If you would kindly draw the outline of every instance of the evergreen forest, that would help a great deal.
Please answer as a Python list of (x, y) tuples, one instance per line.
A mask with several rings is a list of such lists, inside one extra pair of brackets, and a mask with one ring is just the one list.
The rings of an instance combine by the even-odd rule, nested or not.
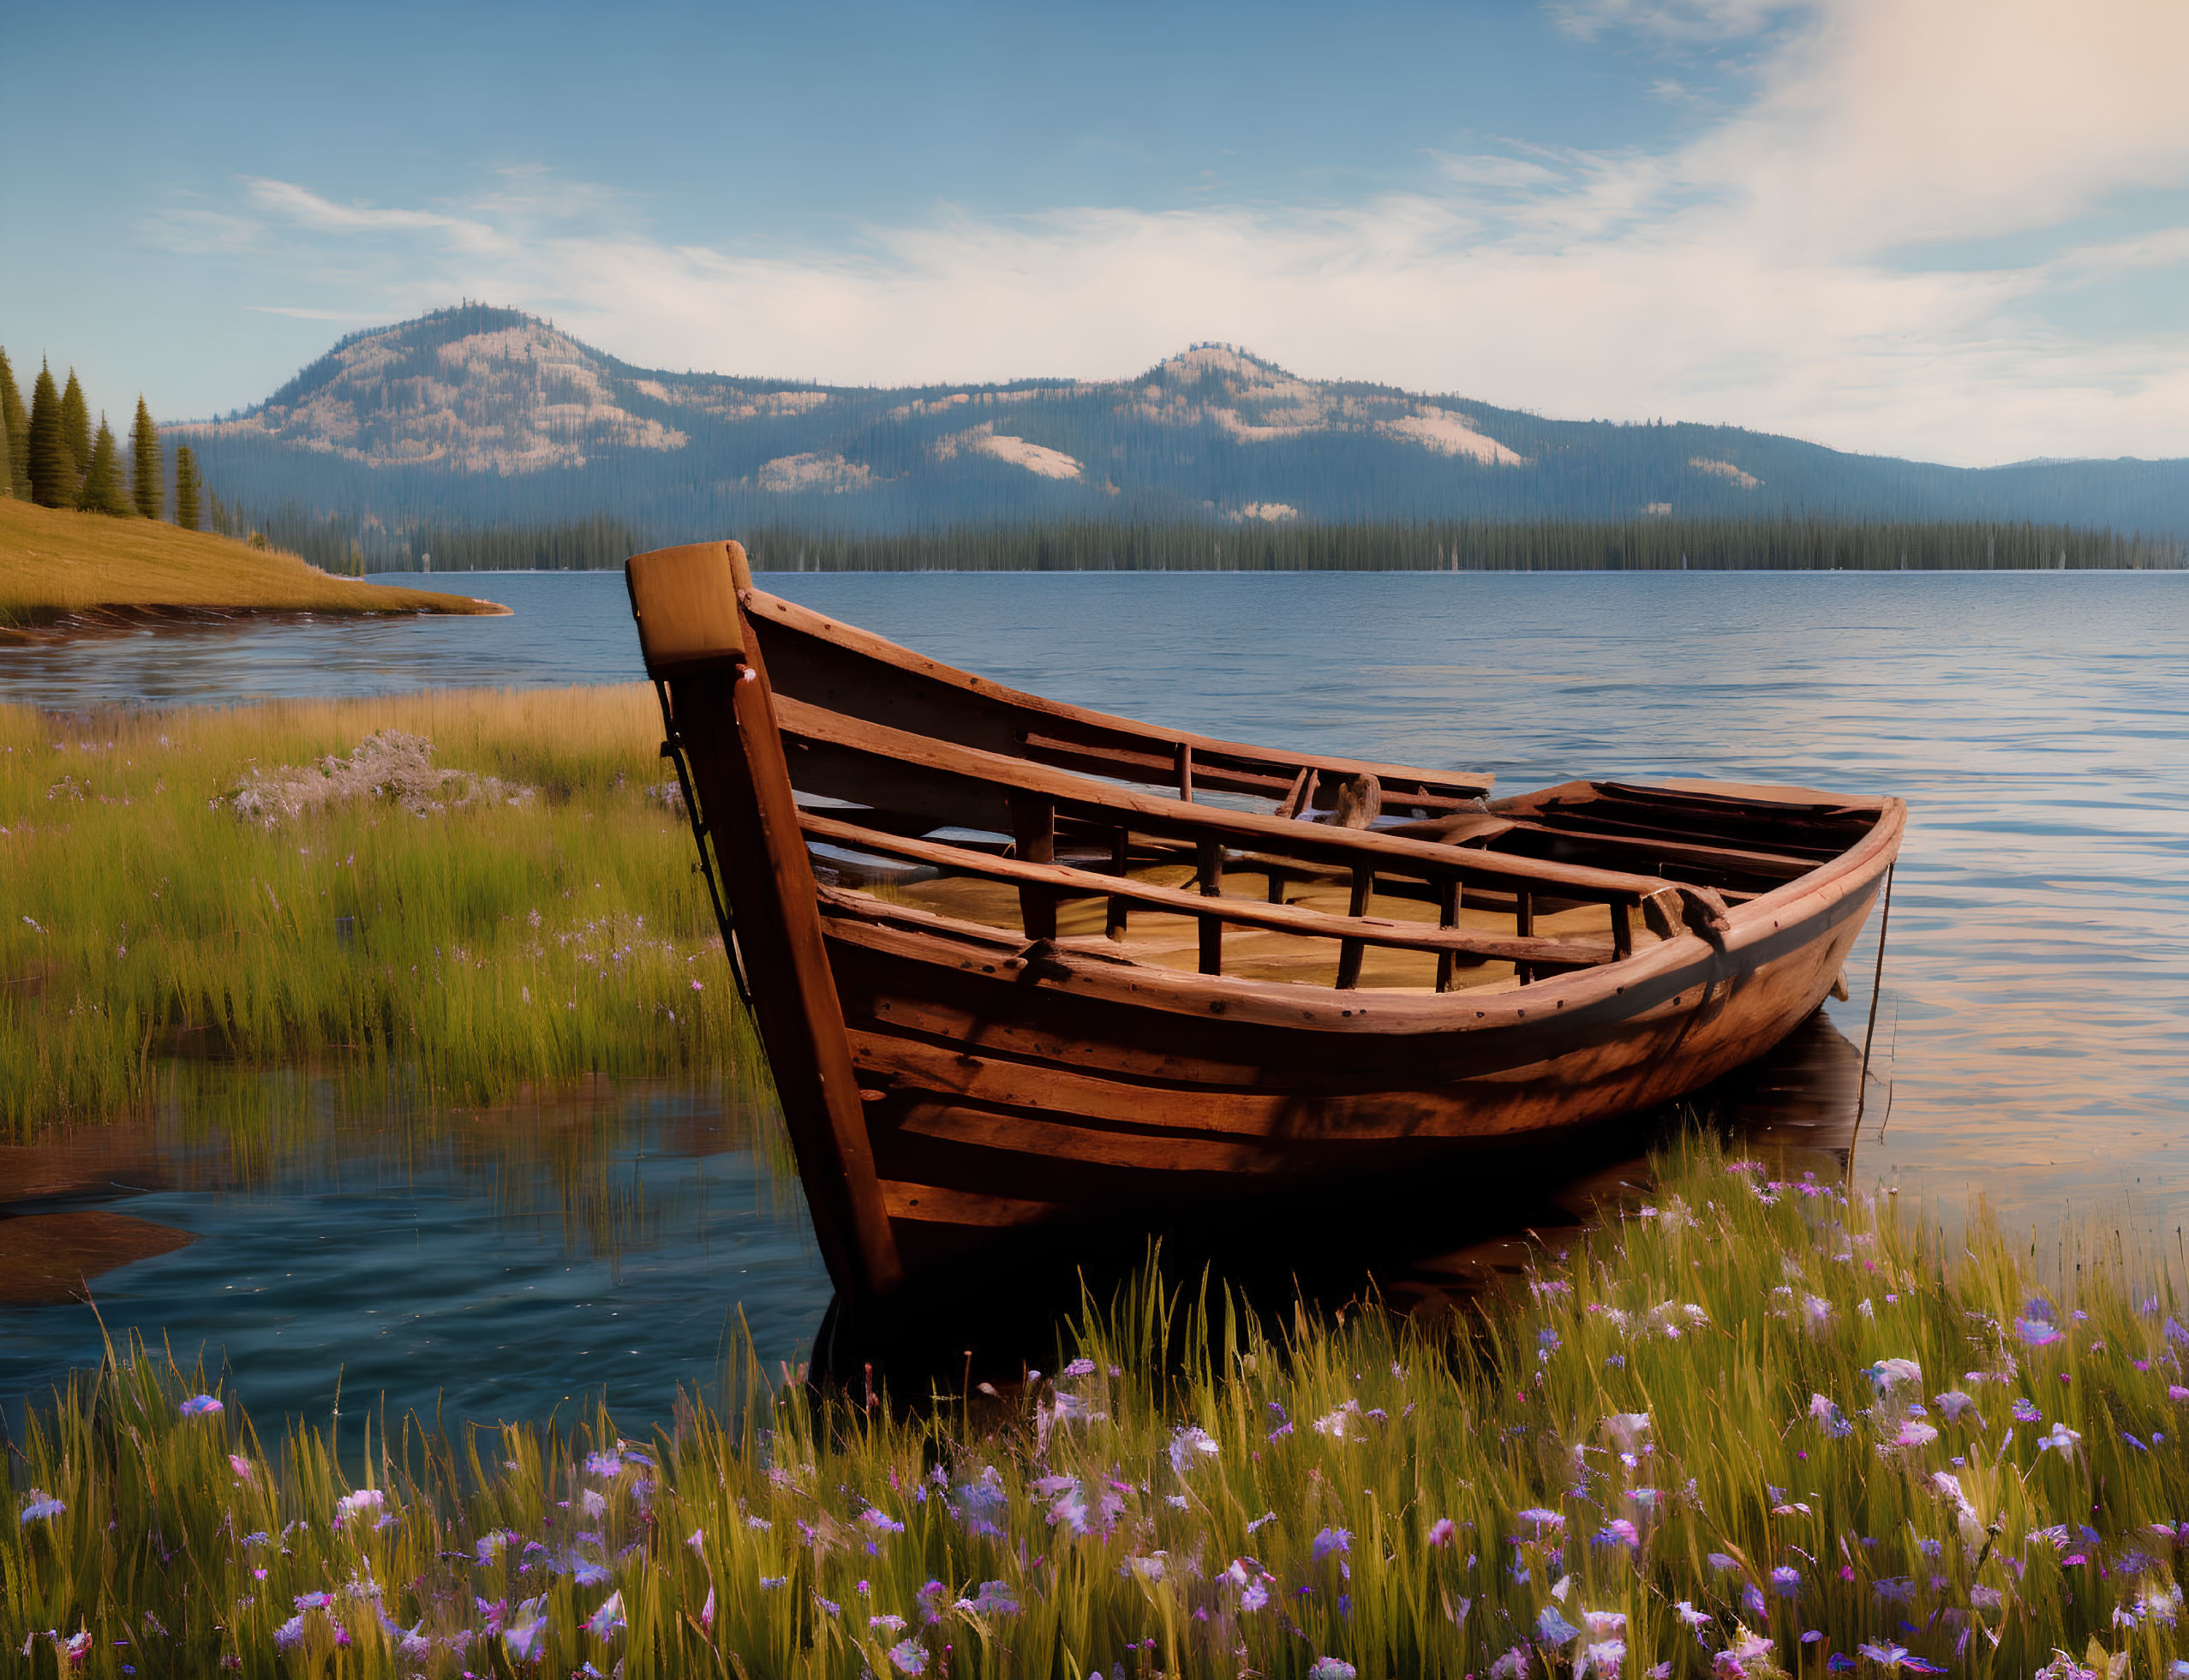
[[(1793, 514), (1761, 517), (1642, 516), (1623, 521), (1400, 521), (1217, 526), (1203, 522), (1061, 522), (876, 534), (775, 526), (706, 535), (739, 535), (757, 570), (778, 571), (1310, 571), (2178, 570), (2189, 564), (2189, 544), (2179, 539), (2026, 522), (1867, 520)], [(422, 523), (399, 533), (339, 516), (314, 516), (293, 505), (247, 517), (273, 544), (335, 572), (617, 568), (633, 552), (701, 536), (692, 531), (651, 531), (603, 517), (556, 525), (473, 528)]]
[[(51, 508), (72, 509), (123, 518), (171, 519), (183, 529), (202, 529), (207, 498), (192, 446), (180, 445), (170, 461), (147, 404), (140, 392), (125, 446), (102, 410), (93, 428), (92, 407), (73, 367), (58, 383), (49, 363), (42, 359), (27, 404), (11, 357), (0, 346), (0, 495)], [(232, 511), (212, 497), (212, 529), (240, 536)]]

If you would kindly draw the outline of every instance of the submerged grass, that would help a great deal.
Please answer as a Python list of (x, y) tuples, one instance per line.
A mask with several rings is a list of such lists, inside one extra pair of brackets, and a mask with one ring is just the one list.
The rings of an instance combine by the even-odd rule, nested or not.
[[(673, 1075), (758, 1060), (729, 981), (684, 821), (647, 791), (663, 781), (652, 692), (635, 686), (528, 691), (446, 691), (394, 697), (63, 716), (0, 705), (0, 1138), (64, 1119), (96, 1119), (137, 1103), (167, 1054), (272, 1061), (339, 1055), (362, 1067), (411, 1067), (435, 1091), (469, 1102), (493, 1101), (523, 1083), (592, 1073)], [(358, 744), (386, 730), (432, 743), (434, 768), (468, 773), (425, 798), (416, 781), (354, 774)], [(284, 766), (355, 794), (320, 803), (263, 797)]]
[(1062, 1676), (1484, 1674), (1501, 1680), (1917, 1673), (2180, 1676), (2179, 1547), (2189, 1542), (2177, 1277), (2096, 1246), (2051, 1294), (1986, 1221), (1947, 1248), (1915, 1217), (1809, 1179), (1785, 1184), (1696, 1143), (1660, 1162), (1654, 1203), (1624, 1211), (1462, 1327), (1428, 1328), (1368, 1312), (1267, 1337), (1229, 1300), (1142, 1289), (1066, 1330), (1057, 1372), (983, 1409), (949, 1396), (906, 1414), (768, 1386), (748, 1360), (720, 1408), (692, 1403), (646, 1447), (622, 1442), (605, 1414), (570, 1435), (525, 1426), (448, 1440), (349, 1421), (262, 1443), (238, 1408), (188, 1399), (206, 1381), (135, 1349), (57, 1397), (9, 1467), (15, 1516), (0, 1529), (0, 1667), (161, 1673)]

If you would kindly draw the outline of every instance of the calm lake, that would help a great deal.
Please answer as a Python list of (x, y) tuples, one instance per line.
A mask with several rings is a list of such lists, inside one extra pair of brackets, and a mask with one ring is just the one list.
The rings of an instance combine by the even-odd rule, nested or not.
[[(1402, 574), (767, 575), (769, 588), (1008, 684), (1217, 735), (1441, 768), (1496, 770), (1504, 792), (1577, 776), (1711, 775), (1903, 795), (1912, 813), (1896, 882), (1872, 1070), (1890, 1085), (1871, 1097), (1856, 1175), (1960, 1205), (1970, 1192), (2048, 1232), (2064, 1207), (2166, 1229), (2189, 1213), (2189, 574)], [(603, 1386), (623, 1419), (666, 1416), (675, 1384), (703, 1379), (741, 1303), (764, 1357), (796, 1359), (828, 1297), (793, 1191), (772, 1173), (751, 1120), (710, 1093), (590, 1092), (537, 1113), (465, 1116), (386, 1100), (368, 1111), (311, 1080), (282, 1074), (181, 1095), (111, 1161), (21, 1198), (0, 1161), (0, 1269), (30, 1217), (94, 1206), (198, 1239), (107, 1271), (94, 1286), (107, 1323), (222, 1357), (254, 1411), (326, 1416), (340, 1373), (345, 1413), (369, 1402), (481, 1417), (531, 1415)], [(641, 675), (619, 574), (479, 574), (429, 582), (511, 605), (510, 618), (177, 631), (0, 653), (0, 698), (69, 709), (471, 685), (627, 681)], [(96, 1357), (99, 1330), (85, 1307), (64, 1301), (0, 1306), (0, 1408)], [(1858, 1044), (1869, 1009), (1875, 917), (1833, 1018)], [(248, 1150), (207, 1111), (249, 1109)]]

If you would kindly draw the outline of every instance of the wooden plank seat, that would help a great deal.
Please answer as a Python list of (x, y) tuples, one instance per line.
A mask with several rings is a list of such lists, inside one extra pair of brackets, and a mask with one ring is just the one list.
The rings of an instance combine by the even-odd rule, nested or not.
[(1231, 924), (1319, 938), (1356, 940), (1366, 945), (1416, 951), (1462, 954), (1562, 971), (1594, 966), (1616, 959), (1614, 945), (1534, 938), (1502, 938), (1460, 929), (1438, 927), (1381, 918), (1343, 917), (1244, 899), (1208, 895), (1067, 866), (994, 858), (945, 844), (876, 833), (812, 813), (801, 816), (801, 828), (812, 839), (926, 863), (975, 878), (1108, 898)]

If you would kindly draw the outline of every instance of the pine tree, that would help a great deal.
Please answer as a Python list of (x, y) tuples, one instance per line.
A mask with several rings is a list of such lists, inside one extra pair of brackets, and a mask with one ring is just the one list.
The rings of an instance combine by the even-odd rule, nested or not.
[(234, 535), (231, 524), (230, 511), (222, 502), (216, 493), (209, 496), (211, 529), (218, 534)]
[(11, 470), (6, 481), (0, 481), (0, 493), (10, 493), (21, 499), (29, 499), (31, 495), (28, 472), (28, 419), (18, 386), (4, 349), (0, 349), (0, 426), (4, 427)]
[(103, 414), (77, 500), (81, 510), (127, 517), (134, 511), (123, 490), (116, 439)]
[(133, 427), (132, 444), (131, 499), (137, 511), (146, 518), (156, 520), (162, 517), (164, 484), (164, 463), (158, 431), (141, 393)]
[(46, 507), (73, 506), (75, 499), (75, 471), (63, 434), (61, 396), (47, 368), (42, 364), (34, 388), (27, 433), (27, 463), (35, 503)]
[(179, 445), (176, 454), (175, 522), (181, 529), (195, 531), (200, 528), (200, 485), (193, 450), (188, 445)]
[(71, 469), (75, 485), (80, 487), (88, 465), (93, 446), (87, 404), (77, 377), (72, 367), (62, 395), (63, 440), (70, 453)]

